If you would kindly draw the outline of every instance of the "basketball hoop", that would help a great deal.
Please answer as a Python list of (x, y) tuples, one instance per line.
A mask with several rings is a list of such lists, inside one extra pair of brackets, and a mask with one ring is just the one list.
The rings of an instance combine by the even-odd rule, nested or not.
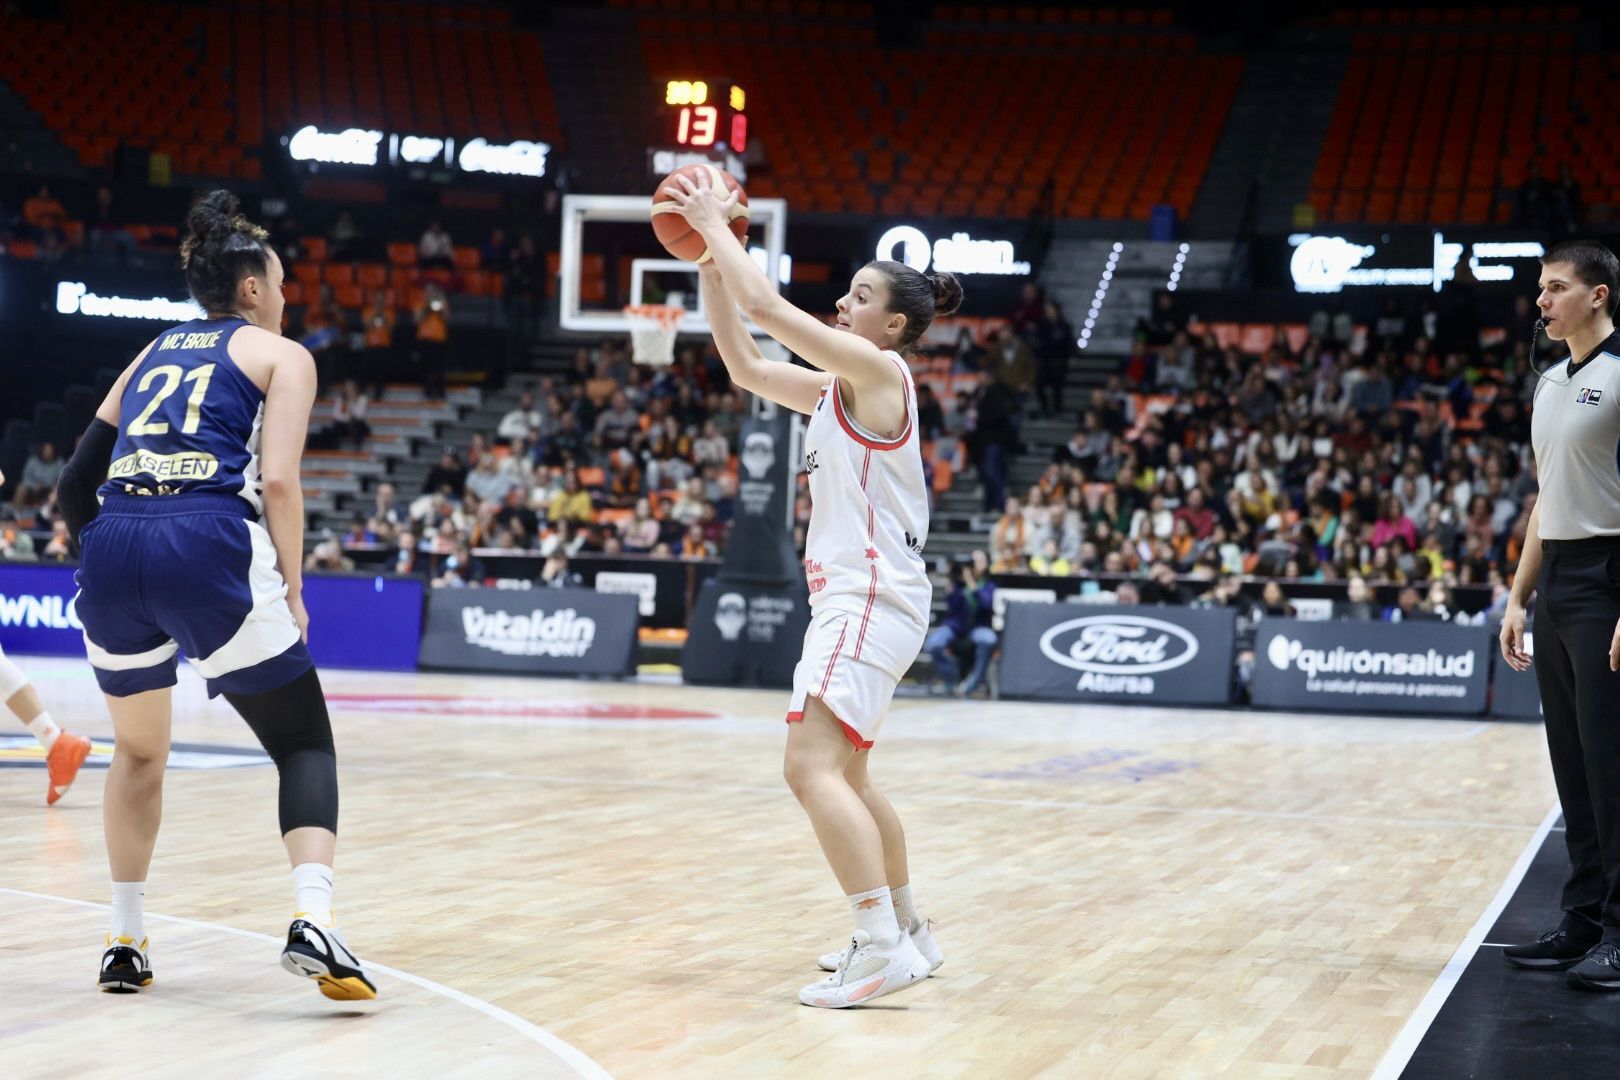
[(630, 327), (632, 342), (632, 356), (636, 363), (654, 366), (668, 366), (674, 361), (674, 347), (680, 321), (686, 311), (679, 306), (643, 304), (623, 307), (623, 314)]

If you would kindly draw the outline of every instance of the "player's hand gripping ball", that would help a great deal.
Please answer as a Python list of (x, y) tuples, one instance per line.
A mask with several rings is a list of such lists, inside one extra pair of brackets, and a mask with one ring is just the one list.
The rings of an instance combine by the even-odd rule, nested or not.
[(711, 164), (693, 164), (678, 169), (660, 182), (654, 194), (651, 209), (654, 232), (667, 251), (676, 258), (697, 263), (707, 262), (712, 256), (701, 230), (705, 225), (726, 224), (741, 242), (745, 240), (749, 221), (748, 201), (745, 190), (731, 175)]

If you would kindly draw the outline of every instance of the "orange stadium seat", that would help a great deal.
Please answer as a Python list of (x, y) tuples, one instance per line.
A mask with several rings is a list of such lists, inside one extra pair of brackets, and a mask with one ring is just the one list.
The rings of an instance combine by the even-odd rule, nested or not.
[[(1061, 11), (941, 5), (921, 30), (929, 48), (880, 52), (865, 26), (843, 26), (817, 37), (815, 9), (791, 8), (792, 31), (752, 36), (757, 20), (714, 12), (685, 0), (661, 6), (683, 18), (647, 12), (636, 20), (643, 58), (655, 79), (687, 77), (699, 67), (722, 68), (748, 90), (751, 124), (771, 133), (772, 184), (790, 204), (811, 211), (926, 216), (1028, 216), (1039, 204), (1043, 187), (1050, 181), (1054, 211), (1060, 215), (1147, 218), (1155, 206), (1167, 203), (1188, 214), (1243, 72), (1240, 56), (1196, 53), (1192, 36), (1173, 32), (1170, 11), (1078, 11), (1066, 24)], [(844, 73), (876, 71), (870, 91), (855, 87), (854, 97), (888, 101), (851, 130), (844, 103), (821, 93), (817, 74), (831, 66)], [(953, 122), (944, 134), (903, 122), (900, 111), (914, 118), (943, 101), (953, 102)], [(994, 89), (993, 95), (963, 93), (964, 70)], [(1072, 108), (1076, 100), (1096, 107)]]
[[(0, 45), (0, 77), (57, 131), (94, 131), (96, 135), (66, 141), (86, 167), (105, 168), (119, 143), (167, 155), (177, 174), (256, 179), (264, 173), (259, 155), (267, 137), (306, 123), (543, 139), (559, 147), (564, 143), (537, 30), (510, 26), (507, 12), (455, 17), (417, 5), (404, 20), (393, 7), (360, 0), (336, 0), (324, 6), (268, 4), (181, 14), (174, 3), (136, 6), (105, 0), (76, 0), (48, 18), (8, 14)], [(170, 58), (161, 89), (150, 85), (141, 66), (151, 54)], [(102, 103), (116, 96), (126, 107), (107, 112)], [(53, 56), (50, 68), (36, 67), (32, 57)]]
[[(1311, 184), (1311, 201), (1324, 221), (1475, 223), (1512, 220), (1512, 205), (1495, 201), (1495, 191), (1511, 191), (1523, 183), (1538, 146), (1569, 145), (1573, 140), (1571, 64), (1553, 61), (1573, 50), (1576, 36), (1566, 27), (1580, 16), (1575, 9), (1503, 8), (1494, 22), (1513, 31), (1481, 29), (1483, 21), (1461, 8), (1362, 10), (1358, 25), (1383, 29), (1357, 31)], [(1596, 165), (1590, 182), (1577, 178), (1594, 202), (1609, 202), (1608, 186), (1620, 179), (1612, 153), (1580, 156)], [(1354, 12), (1334, 15), (1335, 25), (1356, 25)], [(1597, 76), (1604, 90), (1620, 85), (1620, 79), (1604, 74)]]

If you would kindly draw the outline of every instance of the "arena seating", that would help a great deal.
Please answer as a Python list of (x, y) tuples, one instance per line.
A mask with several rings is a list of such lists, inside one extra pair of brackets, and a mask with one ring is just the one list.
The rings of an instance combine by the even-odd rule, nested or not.
[(427, 285), (436, 285), (446, 292), (475, 296), (500, 297), (504, 289), (504, 273), (483, 267), (481, 249), (469, 245), (454, 248), (454, 269), (424, 269), (418, 266), (418, 245), (405, 241), (387, 244), (387, 262), (328, 260), (328, 243), (324, 237), (313, 236), (300, 239), (298, 260), (291, 265), (284, 292), (288, 306), (297, 308), (314, 300), (323, 284), (330, 287), (335, 307), (354, 311), (368, 306), (375, 289), (386, 290), (390, 308), (420, 309)]
[[(1419, 223), (1478, 223), (1511, 221), (1514, 211), (1513, 196), (1536, 158), (1545, 159), (1549, 180), (1558, 161), (1567, 161), (1589, 202), (1620, 201), (1620, 170), (1604, 163), (1615, 156), (1612, 135), (1595, 146), (1576, 146), (1574, 110), (1575, 9), (1504, 8), (1495, 14), (1460, 9), (1340, 12), (1335, 21), (1354, 30), (1349, 61), (1312, 184), (1310, 199), (1319, 219), (1338, 222)], [(1614, 81), (1601, 64), (1593, 76), (1605, 85)]]
[[(767, 165), (749, 182), (752, 193), (782, 196), (807, 211), (1024, 218), (1042, 208), (1048, 184), (1054, 216), (1145, 219), (1162, 203), (1188, 214), (1242, 73), (1240, 57), (1197, 53), (1193, 38), (1169, 27), (1169, 12), (1033, 9), (940, 5), (922, 31), (920, 47), (880, 48), (863, 4), (696, 1), (639, 15), (638, 30), (649, 73), (657, 80), (692, 77), (695, 71), (724, 71), (748, 91), (751, 121), (767, 145)], [(828, 94), (821, 75), (831, 67), (848, 75), (849, 83)], [(619, 0), (619, 6), (651, 9), (650, 2)]]
[(201, 31), (172, 4), (127, 5), (104, 0), (68, 0), (62, 20), (9, 15), (0, 43), (0, 79), (9, 84), (75, 150), (86, 167), (106, 168), (119, 144), (166, 154), (178, 174), (258, 179), (263, 172), (259, 152), (268, 139), (307, 123), (494, 138), (542, 138), (559, 145), (563, 132), (551, 99), (538, 34), (508, 26), (508, 12), (501, 8), (361, 0), (311, 0), (218, 7), (203, 14)]

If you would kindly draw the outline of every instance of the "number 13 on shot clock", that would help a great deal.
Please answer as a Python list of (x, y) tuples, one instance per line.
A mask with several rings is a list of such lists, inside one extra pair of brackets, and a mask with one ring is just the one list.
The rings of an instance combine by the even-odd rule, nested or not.
[(725, 81), (671, 80), (666, 83), (664, 103), (667, 112), (671, 146), (683, 148), (728, 151), (741, 155), (746, 149), (747, 137), (746, 96), (742, 88)]

